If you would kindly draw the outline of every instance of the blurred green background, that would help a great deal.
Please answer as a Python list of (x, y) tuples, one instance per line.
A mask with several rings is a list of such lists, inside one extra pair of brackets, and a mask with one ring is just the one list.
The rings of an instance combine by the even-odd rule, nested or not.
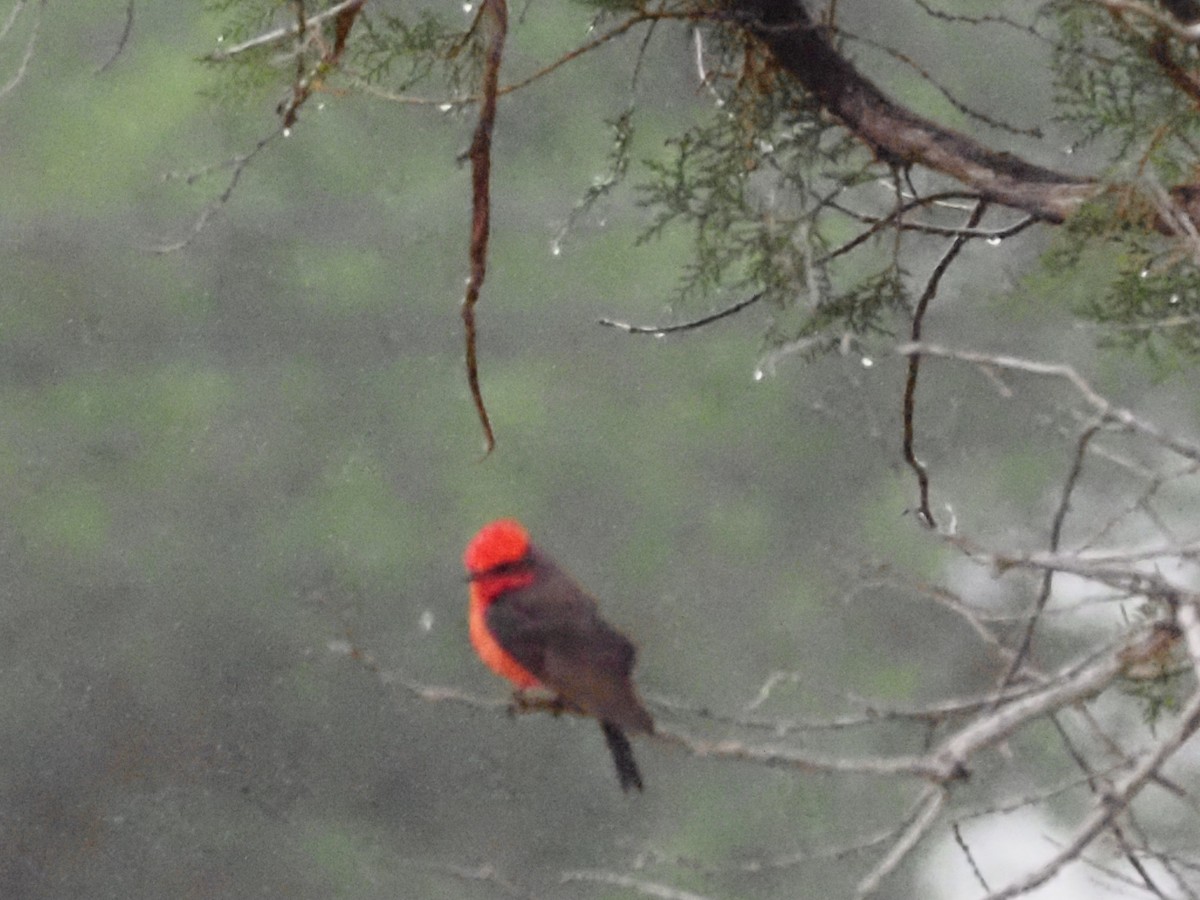
[[(270, 131), (289, 76), (233, 102), (200, 56), (215, 46), (225, 19), (189, 4), (138, 4), (129, 46), (104, 72), (124, 26), (126, 3), (47, 4), (25, 80), (0, 101), (0, 715), (0, 893), (5, 898), (617, 896), (616, 889), (558, 884), (576, 868), (629, 872), (715, 897), (843, 895), (849, 881), (845, 861), (745, 874), (735, 864), (853, 840), (906, 808), (906, 787), (692, 759), (662, 742), (638, 741), (646, 794), (622, 797), (595, 725), (422, 701), (336, 649), (347, 637), (388, 672), (502, 701), (507, 690), (473, 658), (467, 641), (460, 550), (482, 522), (518, 515), (641, 647), (638, 680), (663, 721), (688, 730), (706, 726), (656, 700), (729, 713), (744, 709), (773, 671), (797, 672), (759, 712), (832, 716), (854, 695), (910, 703), (995, 675), (957, 619), (902, 590), (871, 581), (879, 566), (934, 578), (942, 557), (907, 514), (915, 484), (898, 465), (902, 364), (891, 358), (782, 359), (771, 376), (754, 381), (770, 311), (756, 309), (688, 336), (654, 341), (597, 326), (602, 315), (651, 323), (708, 311), (665, 308), (688, 248), (676, 237), (633, 249), (644, 216), (627, 193), (585, 216), (554, 255), (553, 239), (607, 157), (610, 118), (624, 108), (636, 39), (612, 46), (503, 101), (497, 123), (491, 268), (479, 311), (481, 377), (500, 443), (487, 460), (464, 378), (459, 307), (466, 270), (470, 173), (455, 160), (468, 143), (474, 118), (337, 93), (315, 99), (289, 138), (272, 143), (245, 171), (234, 194), (184, 250), (162, 256), (151, 248), (183, 238), (230, 179), (228, 166), (189, 183), (184, 175), (247, 152)], [(998, 420), (993, 386), (960, 368), (928, 367), (922, 454), (959, 520), (989, 534), (1047, 519), (1069, 450), (1030, 451), (1047, 432), (1017, 397)], [(997, 296), (1046, 238), (1031, 232), (1000, 249), (977, 248), (926, 325), (940, 340), (969, 333), (990, 349), (1023, 334), (1028, 354), (1062, 345), (1060, 308)], [(646, 58), (636, 158), (663, 154), (663, 136), (706, 109), (685, 31), (664, 29)], [(583, 38), (592, 12), (583, 6), (535, 4), (513, 39), (508, 70), (527, 73)], [(849, 753), (918, 748), (910, 736), (886, 731), (852, 736)], [(18, 67), (34, 6), (0, 47), (5, 80)]]

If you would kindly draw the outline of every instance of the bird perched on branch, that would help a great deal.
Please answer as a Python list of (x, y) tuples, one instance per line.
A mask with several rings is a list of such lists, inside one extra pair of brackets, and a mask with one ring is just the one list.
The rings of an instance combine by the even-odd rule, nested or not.
[(531, 542), (527, 530), (514, 519), (501, 519), (485, 525), (469, 542), (463, 558), (470, 582), (469, 637), (481, 660), (496, 673), (511, 681), (519, 691), (540, 687), (553, 691), (560, 706), (598, 719), (624, 791), (644, 786), (626, 733), (653, 733), (654, 722), (637, 694), (631, 679), (636, 653), (631, 641), (599, 617), (596, 601)]

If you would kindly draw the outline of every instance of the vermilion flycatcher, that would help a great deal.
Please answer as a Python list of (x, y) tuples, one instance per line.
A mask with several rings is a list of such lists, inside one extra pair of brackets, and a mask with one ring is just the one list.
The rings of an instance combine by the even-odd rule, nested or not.
[(596, 601), (543, 553), (534, 547), (524, 526), (512, 519), (502, 519), (484, 526), (468, 544), (463, 559), (470, 578), (469, 631), (472, 644), (483, 662), (521, 690), (541, 686), (556, 693), (561, 703), (598, 720), (615, 763), (621, 787), (642, 789), (642, 781), (625, 732), (653, 733), (654, 722), (637, 695), (630, 676), (637, 655), (631, 642), (599, 617)]

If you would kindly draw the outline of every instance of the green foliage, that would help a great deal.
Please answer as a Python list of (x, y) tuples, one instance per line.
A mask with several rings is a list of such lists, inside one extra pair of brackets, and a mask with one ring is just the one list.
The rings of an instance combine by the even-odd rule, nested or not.
[[(1056, 248), (1044, 260), (1048, 268), (1075, 271), (1095, 282), (1095, 265), (1105, 269), (1107, 276), (1075, 305), (1075, 312), (1101, 326), (1100, 345), (1145, 355), (1161, 377), (1200, 353), (1200, 283), (1185, 238), (1173, 239), (1158, 233), (1155, 223), (1162, 185), (1190, 180), (1197, 153), (1200, 131), (1192, 100), (1172, 82), (1168, 73), (1172, 66), (1195, 66), (1196, 48), (1180, 46), (1164, 33), (1147, 35), (1094, 4), (1060, 2), (1053, 5), (1061, 35), (1054, 57), (1059, 118), (1079, 133), (1078, 145), (1104, 140), (1111, 157), (1135, 167), (1141, 186), (1115, 188), (1088, 203), (1072, 218)], [(1097, 259), (1095, 248), (1101, 247), (1107, 259)], [(1113, 173), (1127, 182), (1130, 171)]]
[(1181, 255), (1186, 248), (1147, 227), (1148, 204), (1132, 192), (1111, 192), (1085, 204), (1065, 227), (1056, 246), (1043, 257), (1043, 266), (1060, 278), (1086, 281), (1090, 289), (1078, 292), (1072, 308), (1076, 314), (1101, 326), (1098, 339), (1100, 346), (1143, 354), (1161, 378), (1178, 368), (1187, 359), (1200, 354), (1200, 275), (1190, 257)]
[[(693, 248), (669, 301), (678, 306), (706, 309), (759, 291), (773, 315), (765, 337), (769, 348), (801, 346), (810, 356), (839, 346), (846, 335), (888, 334), (910, 307), (909, 277), (886, 244), (840, 256), (838, 248), (866, 223), (847, 218), (841, 197), (879, 174), (879, 161), (812, 105), (809, 98), (730, 29), (704, 31), (702, 59), (711, 112), (666, 141), (666, 153), (643, 160), (636, 197), (649, 216), (637, 243), (659, 240), (669, 232), (686, 234)], [(1051, 36), (1058, 120), (1075, 134), (1077, 145), (1104, 143), (1104, 151), (1151, 182), (1175, 183), (1187, 176), (1200, 144), (1200, 122), (1186, 93), (1171, 82), (1170, 65), (1190, 66), (1197, 52), (1092, 4), (1060, 1), (1048, 4), (1042, 32)], [(1197, 311), (1197, 279), (1183, 264), (1170, 262), (1170, 243), (1149, 233), (1146, 201), (1114, 192), (1083, 207), (1048, 262), (1053, 267), (1075, 267), (1088, 247), (1100, 242), (1123, 261), (1111, 280), (1080, 304), (1076, 312), (1104, 325), (1104, 344), (1144, 352), (1159, 362), (1200, 349), (1200, 335), (1190, 319)], [(422, 87), (423, 99), (467, 97), (478, 90), (486, 23), (471, 23), (459, 10), (408, 2), (383, 10), (370, 8), (355, 22), (340, 75), (402, 96)], [(283, 40), (237, 55), (224, 66), (224, 93), (243, 96), (273, 82), (282, 90), (295, 76), (295, 53), (315, 53), (332, 39), (330, 19), (323, 40), (298, 48)], [(607, 119), (612, 135), (606, 170), (594, 178), (553, 240), (555, 249), (581, 218), (631, 177), (636, 104)], [(293, 5), (276, 0), (212, 0), (207, 7), (225, 17), (224, 47), (295, 20)], [(623, 0), (586, 0), (578, 11), (614, 20), (646, 7)], [(527, 10), (510, 20), (510, 48), (537, 12)], [(643, 61), (639, 54), (634, 69), (635, 86)], [(1112, 172), (1126, 182), (1130, 173)]]
[(1175, 354), (1193, 357), (1200, 352), (1200, 274), (1191, 263), (1179, 262), (1160, 272), (1135, 266), (1124, 267), (1107, 292), (1093, 296), (1082, 312), (1109, 327), (1102, 336), (1102, 345), (1128, 350), (1140, 350), (1164, 372), (1178, 364)]
[[(704, 36), (711, 110), (707, 117), (666, 141), (667, 155), (644, 160), (637, 197), (650, 216), (637, 243), (661, 239), (669, 230), (689, 235), (693, 251), (669, 300), (680, 306), (709, 308), (733, 295), (761, 292), (765, 306), (775, 310), (765, 339), (771, 348), (801, 342), (810, 355), (838, 346), (846, 333), (888, 332), (893, 315), (908, 308), (904, 274), (894, 259), (830, 263), (827, 259), (837, 240), (846, 240), (845, 216), (829, 202), (874, 174), (875, 159), (818, 111), (802, 91), (732, 34), (716, 28)], [(365, 13), (350, 36), (343, 74), (401, 96), (422, 86), (424, 97), (463, 97), (477, 91), (484, 31), (433, 7), (416, 5)], [(607, 165), (577, 203), (554, 240), (555, 248), (583, 215), (625, 182), (631, 170), (635, 104), (607, 121), (613, 135)], [(273, 76), (282, 91), (296, 68), (283, 62), (306, 50), (290, 46), (285, 40), (238, 55), (225, 90), (246, 93)], [(225, 46), (286, 21), (291, 8), (278, 2), (221, 0), (215, 5), (230, 14)], [(588, 4), (609, 17), (625, 4)], [(522, 17), (509, 22), (514, 35), (525, 23)]]
[[(870, 162), (863, 150), (823, 119), (791, 82), (768, 70), (731, 80), (715, 79), (716, 105), (710, 117), (667, 142), (672, 154), (668, 159), (646, 161), (651, 178), (640, 187), (640, 201), (653, 215), (639, 241), (655, 240), (670, 228), (690, 228), (694, 250), (673, 300), (691, 305), (725, 292), (760, 292), (777, 311), (766, 341), (772, 348), (803, 340), (811, 354), (836, 347), (844, 333), (886, 332), (888, 315), (908, 306), (902, 271), (891, 261), (872, 273), (849, 267), (837, 273), (826, 259), (844, 219), (829, 218), (831, 197), (862, 182)], [(738, 70), (740, 47), (725, 46), (712, 66), (719, 71)]]
[[(214, 84), (205, 92), (214, 100), (225, 104), (246, 103), (280, 81), (280, 67), (274, 63), (274, 57), (279, 51), (279, 45), (265, 45), (260, 48), (217, 61), (208, 60), (215, 77)], [(281, 8), (286, 6), (278, 0), (211, 0), (206, 5), (206, 11), (220, 15), (223, 26), (218, 40), (217, 52), (222, 51), (277, 26), (281, 19)]]
[(1112, 158), (1137, 160), (1139, 165), (1149, 164), (1159, 177), (1176, 182), (1196, 158), (1200, 129), (1192, 101), (1170, 81), (1163, 66), (1153, 61), (1156, 54), (1171, 59), (1178, 55), (1180, 64), (1194, 65), (1195, 50), (1170, 44), (1162, 37), (1150, 38), (1121, 23), (1096, 3), (1059, 2), (1052, 5), (1060, 31), (1053, 62), (1056, 85), (1057, 118), (1078, 134), (1077, 147), (1101, 140), (1114, 147)]
[(451, 25), (434, 10), (421, 9), (407, 17), (389, 13), (377, 17), (377, 21), (364, 17), (360, 41), (353, 42), (350, 65), (358, 69), (368, 83), (386, 84), (391, 91), (406, 92), (430, 80), (435, 81), (435, 89), (448, 97), (473, 92), (477, 82), (482, 59), (476, 34), (464, 35), (460, 27)]
[(1129, 680), (1125, 682), (1122, 693), (1138, 701), (1145, 724), (1153, 730), (1163, 717), (1175, 714), (1180, 708), (1181, 679), (1178, 674), (1165, 673), (1152, 678)]

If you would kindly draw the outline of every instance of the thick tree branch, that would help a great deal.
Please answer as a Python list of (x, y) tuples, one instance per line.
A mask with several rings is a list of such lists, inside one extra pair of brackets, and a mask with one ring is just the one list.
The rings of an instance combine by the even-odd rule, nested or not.
[[(731, 15), (768, 48), (778, 65), (801, 83), (821, 107), (840, 120), (884, 162), (894, 166), (920, 165), (954, 178), (984, 200), (1026, 211), (1044, 221), (1060, 224), (1072, 215), (1080, 205), (1104, 189), (1100, 182), (1036, 165), (1007, 152), (994, 150), (971, 137), (919, 115), (887, 96), (833, 46), (828, 28), (814, 21), (800, 0), (749, 0), (727, 5)], [(1173, 200), (1194, 220), (1200, 218), (1200, 186), (1183, 184), (1170, 190)], [(1178, 229), (1160, 218), (1154, 226), (1165, 233), (1176, 233)]]

